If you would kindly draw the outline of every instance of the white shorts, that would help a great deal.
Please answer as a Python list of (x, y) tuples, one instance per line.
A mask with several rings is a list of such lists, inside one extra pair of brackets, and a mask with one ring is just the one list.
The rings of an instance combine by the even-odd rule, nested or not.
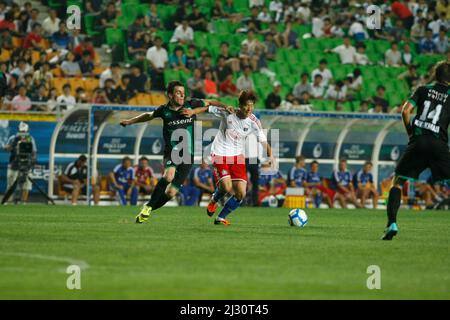
[[(8, 184), (7, 188), (8, 190), (11, 186), (16, 180), (19, 172), (10, 168), (8, 168), (7, 171), (7, 179), (8, 181), (7, 186)], [(27, 190), (31, 190), (32, 188), (32, 184), (30, 180), (28, 179), (27, 179), (24, 185), (24, 189)]]

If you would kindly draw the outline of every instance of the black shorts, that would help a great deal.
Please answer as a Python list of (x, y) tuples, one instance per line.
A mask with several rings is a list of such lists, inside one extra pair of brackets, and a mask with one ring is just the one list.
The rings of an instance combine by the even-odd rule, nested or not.
[(171, 167), (175, 167), (175, 170), (176, 169), (174, 178), (171, 184), (178, 189), (180, 189), (182, 185), (183, 185), (191, 170), (192, 166), (192, 164), (184, 164), (186, 163), (177, 164), (173, 163), (170, 159), (166, 158), (164, 160), (164, 169), (170, 168)]
[(417, 180), (419, 176), (425, 169), (429, 168), (432, 173), (433, 180), (437, 182), (439, 181), (450, 180), (450, 153), (449, 146), (443, 141), (428, 135), (426, 136), (420, 136), (409, 142), (408, 146), (398, 162), (395, 172), (397, 176), (404, 178)]

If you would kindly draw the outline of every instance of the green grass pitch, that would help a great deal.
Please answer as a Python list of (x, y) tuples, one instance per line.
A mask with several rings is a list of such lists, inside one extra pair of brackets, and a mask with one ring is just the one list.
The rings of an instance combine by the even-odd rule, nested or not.
[[(401, 211), (399, 221), (400, 232), (393, 242), (380, 241), (385, 222), (385, 213), (381, 211), (359, 210), (308, 210), (309, 224), (303, 229), (289, 227), (287, 223), (288, 209), (241, 208), (231, 215), (232, 226), (215, 226), (205, 213), (205, 208), (163, 208), (154, 213), (148, 223), (141, 225), (134, 224), (134, 216), (138, 208), (128, 207), (36, 206), (0, 206), (0, 299), (36, 298), (41, 299), (348, 299), (450, 299), (450, 212), (433, 212)], [(68, 290), (66, 267), (71, 264), (81, 265), (81, 290)], [(369, 275), (366, 268), (371, 265), (378, 265), (381, 271), (381, 289), (369, 290), (366, 285)]]

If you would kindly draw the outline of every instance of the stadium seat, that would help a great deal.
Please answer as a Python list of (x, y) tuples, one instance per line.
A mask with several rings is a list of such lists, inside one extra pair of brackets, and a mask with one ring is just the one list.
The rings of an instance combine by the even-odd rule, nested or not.
[(0, 62), (7, 61), (9, 61), (11, 56), (11, 50), (3, 49), (1, 51), (0, 58)]
[(93, 78), (86, 78), (82, 81), (84, 81), (84, 86), (87, 92), (92, 92), (97, 88), (99, 87), (99, 79)]
[(166, 103), (167, 103), (167, 98), (164, 94), (155, 92), (154, 91), (151, 95), (151, 105), (156, 106), (162, 105)]
[(94, 31), (94, 26), (96, 18), (96, 16), (88, 14), (84, 16), (84, 21), (86, 29), (86, 33), (90, 36), (95, 36), (100, 34), (100, 32), (95, 30)]

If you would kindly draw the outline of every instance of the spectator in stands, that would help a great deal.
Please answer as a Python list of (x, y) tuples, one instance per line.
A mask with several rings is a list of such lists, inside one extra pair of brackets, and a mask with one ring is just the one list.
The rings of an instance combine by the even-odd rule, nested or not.
[[(84, 40), (85, 39), (81, 36), (80, 31), (79, 29), (69, 30), (69, 39), (68, 50), (70, 51), (74, 51), (74, 49), (78, 47)], [(95, 57), (95, 53), (94, 51), (94, 55)]]
[(134, 171), (131, 160), (128, 156), (122, 159), (121, 165), (119, 163), (109, 175), (110, 180), (112, 189), (116, 191), (121, 205), (127, 205), (128, 201), (132, 205), (136, 205), (138, 198), (138, 190), (135, 185), (135, 178)]
[(146, 15), (145, 18), (145, 24), (147, 28), (153, 29), (157, 29), (161, 28), (161, 21), (158, 15), (157, 8), (156, 4), (152, 2), (150, 4), (150, 10), (148, 10)]
[(311, 202), (315, 203), (316, 208), (319, 208), (323, 200), (328, 204), (329, 208), (333, 208), (334, 206), (332, 200), (332, 192), (327, 188), (323, 185), (321, 174), (320, 176), (319, 171), (319, 164), (317, 161), (313, 161), (310, 165), (310, 170), (307, 174), (305, 184), (306, 190), (305, 194), (307, 195)]
[(66, 83), (63, 87), (63, 94), (57, 97), (56, 102), (58, 103), (60, 110), (64, 111), (65, 110), (70, 110), (74, 108), (76, 103), (75, 96), (74, 98), (71, 94), (71, 85)]
[(199, 68), (195, 68), (193, 72), (193, 76), (187, 80), (187, 86), (191, 94), (191, 98), (203, 99), (206, 97), (205, 86), (204, 82), (201, 76), (201, 71)]
[(261, 10), (257, 17), (259, 21), (261, 21), (263, 23), (270, 23), (272, 21), (272, 17), (268, 10), (267, 6), (263, 6), (261, 9)]
[(414, 88), (418, 86), (420, 79), (419, 75), (417, 73), (417, 67), (413, 65), (411, 65), (410, 67), (409, 65), (408, 71), (403, 73), (398, 76), (398, 79), (402, 80), (406, 80), (410, 88)]
[(402, 21), (405, 28), (409, 30), (412, 26), (414, 22), (414, 18), (413, 14), (406, 4), (404, 2), (406, 1), (394, 1), (391, 5), (391, 9), (394, 14)]
[(15, 75), (18, 77), (18, 81), (19, 83), (23, 83), (25, 74), (26, 74), (32, 71), (32, 69), (27, 63), (24, 59), (19, 59), (18, 62), (17, 67), (10, 71), (11, 75)]
[(362, 100), (360, 104), (360, 106), (358, 112), (363, 113), (368, 113), (369, 109), (369, 102), (366, 100)]
[(419, 43), (425, 36), (425, 34), (427, 27), (427, 20), (423, 18), (421, 19), (420, 19), (415, 23), (411, 29), (410, 36), (411, 40), (415, 42), (415, 43)]
[(270, 161), (262, 163), (259, 172), (259, 177), (258, 186), (259, 190), (258, 194), (260, 206), (269, 206), (282, 207), (285, 198), (284, 194), (286, 189), (286, 181), (283, 177), (280, 171), (272, 168)]
[(309, 82), (309, 77), (308, 73), (305, 72), (301, 74), (300, 82), (299, 82), (294, 86), (293, 93), (294, 97), (298, 98), (296, 99), (301, 99), (304, 92), (311, 93), (312, 87), (310, 83)]
[[(10, 30), (6, 28), (2, 29), (0, 29), (0, 49), (2, 48), (6, 50), (12, 50), (13, 48), (12, 36)], [(1, 20), (0, 23), (1, 25)]]
[(395, 67), (400, 66), (402, 62), (401, 59), (401, 53), (398, 49), (398, 45), (396, 42), (392, 42), (391, 47), (391, 48), (386, 51), (385, 54), (385, 62), (387, 66), (390, 66)]
[(333, 78), (333, 76), (331, 72), (327, 67), (327, 62), (325, 59), (321, 59), (319, 63), (319, 68), (313, 70), (312, 73), (312, 79), (314, 79), (317, 74), (320, 74), (322, 77), (322, 83), (324, 87), (327, 87), (329, 83)]
[(204, 159), (202, 159), (202, 162), (199, 167), (196, 168), (192, 171), (191, 180), (192, 185), (198, 190), (198, 194), (197, 198), (195, 202), (198, 203), (201, 199), (202, 194), (206, 193), (209, 197), (214, 192), (215, 188), (213, 181), (213, 173), (211, 169)]
[(288, 19), (285, 23), (286, 28), (284, 32), (280, 35), (280, 45), (281, 47), (297, 49), (299, 48), (298, 34), (292, 29), (292, 21)]
[(297, 156), (296, 157), (294, 166), (289, 170), (287, 182), (288, 187), (297, 188), (305, 187), (304, 186), (307, 176), (307, 172), (305, 168), (305, 157), (301, 155)]
[(267, 33), (265, 36), (265, 40), (264, 44), (265, 48), (265, 54), (267, 59), (273, 61), (276, 59), (277, 47), (277, 45), (275, 41), (274, 42), (273, 34), (271, 33)]
[(91, 14), (96, 15), (100, 13), (101, 11), (103, 0), (86, 0), (86, 11)]
[(208, 53), (204, 55), (201, 61), (201, 65), (200, 69), (202, 74), (202, 78), (205, 78), (206, 74), (208, 71), (212, 73), (213, 75), (214, 71), (214, 68), (212, 64), (212, 56)]
[(182, 46), (178, 46), (174, 48), (174, 52), (170, 55), (169, 60), (170, 67), (175, 70), (185, 71), (187, 72), (188, 70), (186, 66), (187, 59), (185, 54), (184, 53), (184, 49)]
[(121, 80), (121, 70), (120, 65), (116, 62), (112, 62), (109, 68), (108, 68), (101, 73), (99, 81), (99, 88), (103, 88), (107, 79), (113, 79), (117, 85)]
[(188, 44), (194, 40), (194, 33), (193, 28), (189, 26), (188, 22), (185, 18), (182, 22), (182, 24), (178, 26), (175, 30), (173, 35), (170, 41), (171, 43)]
[(27, 95), (27, 91), (25, 86), (21, 84), (18, 88), (18, 94), (13, 98), (11, 104), (13, 112), (14, 111), (26, 112), (26, 111), (30, 110), (32, 106), (30, 98)]
[(164, 91), (165, 87), (164, 78), (164, 70), (169, 62), (168, 58), (168, 54), (166, 49), (162, 47), (162, 41), (161, 37), (156, 37), (154, 41), (154, 46), (148, 49), (146, 56), (147, 59), (150, 63), (150, 72), (152, 84), (152, 89), (157, 90)]
[[(29, 19), (28, 18), (27, 23), (26, 32), (24, 33), (28, 33), (32, 31), (32, 28), (35, 23), (39, 23), (38, 14), (39, 16), (39, 11), (37, 8), (33, 8), (31, 11)], [(2, 20), (1, 17), (0, 20)]]
[(26, 73), (24, 77), (24, 81), (23, 85), (24, 85), (27, 91), (27, 95), (30, 97), (34, 96), (36, 92), (34, 91), (38, 88), (36, 86), (35, 88), (32, 78), (33, 78), (33, 74), (31, 73)]
[(448, 29), (450, 26), (449, 22), (446, 18), (446, 14), (444, 13), (439, 16), (438, 14), (435, 14), (432, 21), (428, 24), (428, 28), (432, 30), (433, 38), (437, 38), (439, 34), (441, 28)]
[(94, 75), (93, 70), (94, 72), (94, 65), (92, 61), (91, 62), (91, 57), (89, 51), (87, 50), (85, 50), (82, 55), (82, 59), (79, 62), (79, 68), (82, 75), (82, 76), (87, 77), (93, 77)]
[(9, 11), (5, 13), (4, 18), (3, 20), (0, 20), (0, 30), (4, 29), (8, 29), (13, 35), (16, 33), (16, 25), (14, 22), (14, 17), (12, 12), (10, 11)]
[(366, 30), (365, 29), (363, 24), (354, 16), (350, 19), (351, 24), (348, 33), (349, 36), (353, 37), (354, 40), (358, 42), (366, 40), (369, 37)]
[(354, 63), (354, 56), (356, 52), (356, 48), (352, 46), (350, 37), (346, 36), (344, 39), (343, 44), (335, 48), (330, 50), (330, 49), (325, 50), (325, 52), (330, 52), (338, 54), (340, 58), (342, 64), (350, 64)]
[(434, 41), (435, 41), (436, 48), (436, 52), (439, 54), (447, 54), (449, 50), (449, 43), (446, 29), (445, 28), (441, 28), (439, 35)]
[(225, 0), (225, 2), (223, 6), (223, 10), (225, 13), (227, 18), (233, 23), (239, 23), (242, 19), (242, 14), (238, 12), (238, 11), (234, 5), (234, 0)]
[(102, 32), (107, 28), (117, 28), (117, 20), (116, 22), (117, 14), (114, 1), (110, 1), (107, 5), (105, 10), (102, 11), (98, 17), (97, 15), (97, 22), (94, 29), (98, 30)]
[(130, 76), (127, 74), (123, 75), (122, 74), (121, 80), (116, 88), (116, 92), (117, 98), (120, 104), (124, 104), (128, 102), (128, 100), (134, 96), (130, 89)]
[(144, 56), (145, 57), (147, 50), (148, 49), (144, 47), (144, 43), (143, 39), (144, 37), (144, 33), (140, 32), (136, 32), (135, 34), (134, 32), (134, 38), (130, 38), (129, 37), (127, 47), (128, 45), (128, 55), (131, 60), (142, 60)]
[(403, 40), (405, 40), (405, 30), (403, 26), (403, 22), (401, 20), (397, 20), (395, 24), (394, 28), (391, 29), (389, 35), (390, 33), (390, 40), (393, 42), (399, 42)]
[(49, 16), (43, 21), (42, 26), (44, 33), (47, 37), (49, 37), (59, 30), (59, 23), (62, 21), (57, 17), (57, 13), (55, 9), (50, 9), (48, 13), (49, 13)]
[(35, 50), (40, 50), (44, 49), (43, 39), (41, 35), (41, 25), (37, 22), (33, 27), (31, 32), (27, 34), (24, 40), (23, 44), (23, 48), (27, 49), (31, 48)]
[[(48, 99), (47, 92), (47, 90), (45, 84), (40, 84), (36, 93), (31, 98), (32, 102), (37, 103), (39, 102), (46, 103)], [(46, 104), (41, 104), (43, 105), (32, 105), (31, 111), (44, 111), (44, 112), (48, 111)]]
[(145, 157), (141, 157), (139, 160), (138, 166), (135, 167), (135, 184), (138, 189), (139, 193), (146, 195), (150, 195), (153, 191), (156, 185), (157, 180), (152, 169), (149, 165), (149, 160)]
[(356, 64), (363, 65), (367, 65), (371, 64), (371, 62), (368, 57), (366, 53), (365, 54), (366, 46), (365, 47), (364, 43), (358, 43), (356, 47), (357, 51), (354, 56), (354, 63)]
[[(116, 84), (114, 80), (112, 79), (107, 79), (105, 82), (104, 93), (106, 97), (107, 103), (112, 103), (112, 104), (116, 103), (120, 103), (120, 101), (119, 101), (116, 89)], [(98, 88), (101, 89), (103, 88)]]
[[(60, 181), (62, 185), (63, 190), (71, 195), (71, 201), (72, 205), (77, 205), (80, 194), (87, 194), (87, 157), (83, 155), (80, 155), (77, 160), (68, 164), (63, 172), (60, 177)], [(92, 191), (95, 204), (98, 204), (100, 199), (100, 189), (98, 184), (92, 184)]]
[(277, 81), (273, 83), (273, 89), (272, 91), (267, 97), (265, 101), (265, 105), (266, 109), (276, 109), (280, 107), (282, 100), (280, 93), (281, 89), (281, 83)]
[(70, 37), (69, 34), (66, 29), (66, 23), (64, 22), (60, 22), (59, 26), (59, 30), (52, 35), (50, 39), (52, 41), (54, 50), (55, 49), (60, 49), (58, 50), (64, 49), (68, 49), (70, 41)]
[(246, 66), (243, 73), (237, 80), (237, 87), (239, 91), (246, 90), (250, 90), (254, 91), (255, 86), (252, 77), (252, 75), (250, 66)]
[(214, 3), (214, 4), (211, 9), (211, 15), (210, 13), (211, 19), (221, 19), (226, 17), (227, 15), (224, 10), (222, 5), (222, 1), (220, 0), (215, 0)]
[(132, 24), (128, 27), (128, 31), (127, 36), (130, 38), (134, 38), (135, 34), (138, 33), (142, 34), (145, 32), (145, 28), (144, 24), (145, 20), (143, 15), (139, 14), (136, 18), (133, 24)]
[(132, 66), (132, 72), (131, 70), (129, 89), (133, 94), (144, 93), (148, 91), (149, 89), (149, 84), (148, 77), (144, 74), (143, 74), (140, 66), (136, 64)]
[(388, 113), (389, 111), (389, 102), (386, 100), (385, 95), (386, 88), (382, 85), (379, 85), (376, 90), (377, 94), (377, 95), (372, 98), (372, 101), (375, 106), (381, 106), (382, 112), (384, 113)]
[(410, 44), (406, 43), (405, 43), (403, 47), (403, 50), (401, 54), (401, 63), (404, 65), (408, 66), (413, 64), (414, 62), (414, 57), (411, 51), (411, 47)]
[(51, 87), (49, 91), (47, 103), (47, 111), (51, 112), (55, 111), (58, 105), (57, 101), (58, 95), (56, 88), (52, 87)]
[(204, 87), (207, 98), (216, 98), (219, 96), (218, 93), (217, 85), (215, 82), (211, 71), (207, 71), (205, 74), (204, 85)]
[(356, 193), (359, 200), (360, 198), (361, 207), (365, 207), (366, 200), (372, 198), (373, 202), (373, 208), (376, 209), (378, 205), (378, 192), (376, 187), (374, 184), (373, 176), (371, 172), (372, 168), (372, 163), (368, 160), (364, 165), (362, 169), (357, 172), (353, 177), (353, 183), (356, 189)]
[(200, 66), (198, 62), (196, 50), (196, 48), (194, 44), (190, 44), (188, 47), (188, 50), (186, 56), (186, 66), (188, 70), (192, 71), (196, 68)]
[(61, 67), (61, 72), (62, 70), (64, 76), (66, 77), (70, 77), (79, 76), (81, 75), (80, 65), (76, 62), (75, 61), (75, 57), (73, 53), (72, 52), (68, 52), (65, 60), (62, 62)]
[(168, 28), (166, 29), (173, 30), (182, 23), (183, 20), (187, 19), (187, 7), (189, 6), (189, 2), (185, 1), (183, 1), (177, 8), (174, 15), (170, 20), (168, 24)]
[(427, 29), (426, 31), (425, 38), (422, 39), (419, 44), (419, 49), (420, 53), (425, 54), (431, 54), (435, 53), (436, 49), (436, 45), (434, 41), (433, 40), (433, 34), (431, 29)]
[(248, 30), (252, 30), (259, 33), (261, 30), (261, 21), (258, 20), (259, 9), (256, 7), (252, 7), (251, 10), (250, 16), (243, 19), (247, 26), (246, 30), (248, 33)]
[(85, 89), (81, 87), (77, 87), (75, 93), (75, 99), (77, 104), (80, 103), (87, 103), (88, 101)]
[(357, 68), (355, 69), (354, 69), (353, 73), (351, 73), (347, 76), (350, 76), (352, 80), (348, 87), (351, 91), (355, 93), (361, 90), (362, 88), (363, 82), (363, 78), (362, 74), (361, 69)]
[(338, 170), (334, 171), (331, 179), (333, 187), (336, 193), (334, 198), (339, 201), (341, 208), (347, 208), (347, 201), (349, 201), (353, 204), (358, 208), (362, 206), (358, 203), (354, 187), (352, 183), (352, 177), (351, 173), (347, 168), (347, 160), (342, 158), (339, 162)]
[(236, 85), (233, 82), (233, 74), (228, 74), (224, 81), (220, 83), (220, 84), (219, 88), (222, 95), (236, 96), (237, 97), (239, 96), (239, 92)]
[(76, 60), (80, 60), (84, 51), (88, 50), (90, 53), (92, 61), (95, 61), (96, 57), (95, 49), (94, 48), (92, 38), (88, 37), (84, 37), (81, 41), (75, 48), (74, 46), (73, 52), (76, 56)]
[(207, 24), (207, 19), (204, 13), (201, 12), (199, 8), (195, 3), (192, 7), (192, 12), (187, 18), (188, 21), (193, 30), (196, 31), (206, 32), (208, 23)]
[(238, 58), (229, 52), (229, 48), (230, 46), (228, 42), (222, 42), (220, 46), (220, 49), (218, 57), (223, 57), (225, 60), (225, 64), (229, 66), (230, 66), (234, 73), (235, 72), (239, 72), (240, 70), (240, 62)]
[(311, 85), (311, 91), (310, 91), (312, 99), (322, 99), (324, 96), (325, 92), (325, 88), (322, 83), (323, 82), (322, 77), (322, 75), (318, 73), (318, 74), (315, 75), (314, 80)]
[(226, 65), (225, 59), (223, 56), (219, 56), (218, 58), (216, 67), (214, 69), (214, 74), (216, 78), (216, 81), (220, 84), (224, 82), (228, 76), (233, 74), (233, 72), (230, 66)]
[(345, 86), (344, 85), (343, 81), (339, 80), (334, 85), (330, 85), (325, 95), (325, 99), (327, 99), (334, 100), (338, 102), (342, 102), (346, 101), (347, 95), (347, 90)]

